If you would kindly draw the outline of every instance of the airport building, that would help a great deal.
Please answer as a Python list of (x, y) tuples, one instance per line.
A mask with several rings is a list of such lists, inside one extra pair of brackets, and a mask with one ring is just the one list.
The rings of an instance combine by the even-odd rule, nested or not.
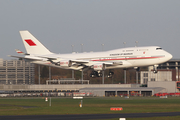
[(140, 84), (146, 84), (151, 81), (173, 81), (173, 76), (172, 78), (173, 74), (172, 76), (173, 71), (171, 70), (158, 70), (158, 74), (157, 72), (156, 74), (151, 70), (147, 71), (141, 71), (140, 74)]
[(12, 85), (17, 84), (34, 84), (34, 64), (29, 63), (29, 62), (17, 60), (6, 60), (0, 59), (0, 84), (14, 84)]
[(180, 60), (176, 59), (173, 59), (171, 60), (159, 65), (158, 68), (158, 73), (156, 74), (154, 74), (152, 70), (153, 68), (151, 67), (150, 66), (148, 71), (141, 71), (140, 76), (141, 76), (140, 83), (141, 84), (147, 84), (147, 82), (154, 81), (162, 82), (163, 81), (180, 81)]
[(147, 87), (162, 87), (166, 89), (166, 92), (179, 92), (180, 88), (180, 60), (178, 59), (173, 59), (168, 61), (164, 63), (163, 63), (158, 66), (158, 73), (154, 74), (152, 70), (153, 68), (154, 67), (150, 67), (149, 66), (148, 71), (141, 71), (140, 74), (140, 84), (147, 84)]
[[(180, 86), (179, 78), (180, 72), (179, 74), (180, 64), (180, 60), (171, 60), (165, 63), (159, 65), (158, 69), (158, 73), (154, 74), (152, 71), (152, 66), (151, 68), (150, 66), (148, 71), (141, 71), (140, 74), (140, 84), (88, 84), (88, 82), (79, 84), (74, 84), (75, 82), (79, 82), (78, 80), (73, 82), (69, 84), (69, 80), (66, 85), (66, 83), (62, 83), (61, 80), (52, 80), (53, 83), (57, 82), (57, 84), (49, 84), (37, 85), (33, 84), (34, 82), (34, 65), (29, 63), (29, 62), (14, 60), (7, 61), (5, 60), (1, 60), (0, 65), (0, 91), (12, 91), (15, 93), (28, 93), (26, 94), (33, 93), (31, 94), (38, 93), (43, 93), (41, 94), (49, 93), (46, 95), (48, 95), (52, 93), (57, 95), (66, 96), (72, 96), (83, 95), (87, 94), (87, 95), (91, 94), (93, 96), (151, 96), (157, 93), (174, 93), (179, 92)], [(143, 84), (147, 84), (147, 87), (142, 87)], [(51, 81), (46, 81), (49, 82)], [(24, 85), (19, 85), (22, 84)], [(84, 94), (79, 94), (82, 93)]]

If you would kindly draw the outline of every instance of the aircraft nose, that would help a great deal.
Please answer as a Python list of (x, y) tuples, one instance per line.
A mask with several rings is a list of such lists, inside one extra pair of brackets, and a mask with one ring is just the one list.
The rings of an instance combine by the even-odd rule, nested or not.
[(166, 56), (169, 61), (173, 56), (172, 56), (169, 52)]

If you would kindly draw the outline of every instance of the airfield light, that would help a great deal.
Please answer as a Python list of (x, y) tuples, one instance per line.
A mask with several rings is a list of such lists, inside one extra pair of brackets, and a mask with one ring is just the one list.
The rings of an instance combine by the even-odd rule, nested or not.
[(82, 106), (83, 100), (81, 100), (79, 104), (80, 109)]
[(102, 51), (104, 51), (104, 44), (100, 44), (102, 45)]
[(135, 41), (136, 45), (135, 47), (138, 47), (138, 41)]
[(73, 47), (74, 49), (74, 45), (71, 45), (72, 49), (72, 52), (74, 52)]
[(83, 44), (81, 44), (81, 52), (83, 52)]
[(113, 111), (122, 111), (124, 109), (121, 107), (111, 107), (110, 110)]
[(126, 42), (123, 42), (124, 46), (125, 48), (126, 46)]

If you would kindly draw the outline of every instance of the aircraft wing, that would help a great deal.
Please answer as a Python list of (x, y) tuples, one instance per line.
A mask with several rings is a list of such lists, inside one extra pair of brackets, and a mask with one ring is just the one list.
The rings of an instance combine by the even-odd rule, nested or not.
[(58, 60), (58, 58), (56, 57), (52, 57), (42, 56), (38, 56), (36, 57), (45, 58), (49, 60), (49, 61), (54, 60)]
[[(126, 66), (124, 67), (129, 66), (132, 64), (126, 61), (99, 61), (78, 59), (65, 58), (61, 58), (54, 56), (51, 55), (47, 56), (37, 56), (27, 55), (23, 57), (19, 56), (11, 56), (10, 54), (10, 57), (13, 57), (26, 60), (33, 61), (49, 61), (56, 66), (57, 66), (67, 69), (74, 69), (76, 70), (87, 69), (102, 70), (109, 67), (109, 68), (113, 67), (111, 68), (118, 66), (123, 66), (121, 67)], [(19, 51), (20, 53), (22, 52), (20, 51)]]
[(70, 63), (71, 65), (69, 66), (74, 67), (79, 67), (81, 69), (91, 69), (89, 68), (96, 70), (102, 70), (109, 67), (111, 68), (112, 67), (116, 68), (114, 67), (118, 66), (123, 66), (121, 67), (131, 66), (131, 63), (130, 63), (126, 61), (111, 62), (109, 61), (110, 62), (106, 61), (96, 61), (82, 60), (71, 60)]
[(13, 57), (17, 58), (22, 59), (33, 61), (43, 61), (43, 59), (35, 57), (26, 57), (16, 56), (8, 55), (9, 57)]
[(100, 61), (102, 62), (98, 62), (94, 61), (96, 62), (89, 60), (80, 60), (76, 59), (74, 60), (70, 60), (71, 62), (85, 65), (87, 64), (90, 65), (97, 64), (101, 63), (99, 64), (113, 65), (122, 65), (122, 62), (104, 62)]
[(80, 60), (77, 59), (73, 60), (69, 60), (74, 63), (85, 64), (91, 62), (88, 60)]
[(106, 62), (105, 64), (109, 65), (110, 66), (122, 65), (123, 66), (132, 65), (132, 64), (126, 61), (120, 61), (116, 62), (109, 62), (111, 63)]

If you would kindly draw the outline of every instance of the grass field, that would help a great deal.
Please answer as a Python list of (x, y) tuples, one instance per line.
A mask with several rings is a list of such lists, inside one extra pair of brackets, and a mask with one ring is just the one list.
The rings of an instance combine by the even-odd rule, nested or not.
[[(0, 101), (0, 115), (47, 115), (68, 114), (97, 114), (118, 113), (142, 113), (163, 112), (180, 112), (180, 97), (170, 97), (166, 99), (161, 99), (157, 97), (133, 97), (128, 99), (124, 98), (116, 97), (104, 97), (102, 98), (84, 98), (83, 101), (83, 107), (81, 108), (80, 109), (79, 104), (80, 100), (69, 98), (51, 98), (51, 106), (49, 106), (49, 101), (45, 103), (45, 99), (41, 98), (1, 98)], [(158, 119), (169, 120), (175, 118), (180, 119), (180, 116), (176, 116), (174, 117), (170, 117), (167, 119), (168, 117), (161, 117), (153, 118), (155, 120)], [(124, 109), (121, 111), (110, 111), (111, 106), (112, 107), (121, 107)], [(138, 119), (134, 118), (128, 118), (128, 120), (136, 120)], [(138, 120), (144, 120), (143, 119), (143, 118), (139, 118)], [(153, 119), (152, 118), (148, 118), (145, 120), (151, 119)], [(114, 119), (109, 119), (112, 120), (116, 120)]]
[[(171, 117), (167, 116), (169, 117), (155, 117), (141, 118), (126, 118), (126, 120), (180, 120), (180, 116), (175, 116)], [(113, 119), (101, 119), (104, 120), (119, 120), (119, 118), (115, 118)]]

